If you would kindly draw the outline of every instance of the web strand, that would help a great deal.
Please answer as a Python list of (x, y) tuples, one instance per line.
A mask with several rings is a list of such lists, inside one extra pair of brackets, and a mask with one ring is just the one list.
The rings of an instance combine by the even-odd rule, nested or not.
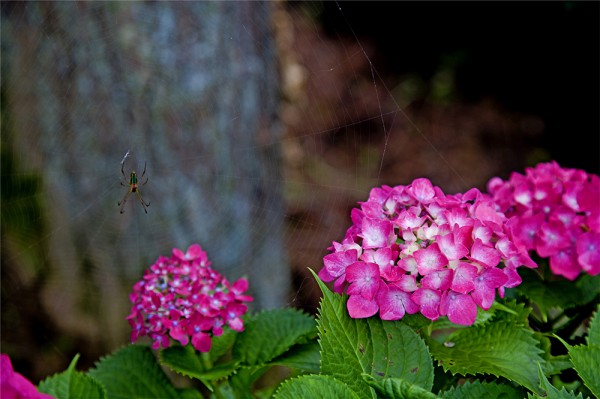
[(452, 165), (410, 117), (398, 103), (387, 87), (384, 81), (377, 71), (361, 42), (346, 17), (338, 1), (335, 1), (337, 7), (354, 39), (360, 48), (369, 65), (372, 80), (377, 99), (381, 124), (384, 134), (385, 139), (380, 162), (378, 177), (378, 183), (383, 168), (386, 152), (388, 145), (390, 132), (386, 127), (377, 84), (377, 79), (379, 79), (387, 92), (394, 103), (396, 108), (433, 150), (436, 154), (452, 172), (463, 184), (464, 187), (468, 187), (468, 185), (462, 176)]

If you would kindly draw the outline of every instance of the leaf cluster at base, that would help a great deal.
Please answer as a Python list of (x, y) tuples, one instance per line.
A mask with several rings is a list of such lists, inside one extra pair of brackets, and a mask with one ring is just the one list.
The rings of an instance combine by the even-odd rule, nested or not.
[[(159, 352), (157, 357), (149, 347), (138, 345), (127, 346), (102, 359), (87, 373), (75, 371), (77, 356), (66, 371), (44, 380), (39, 386), (40, 391), (65, 399), (173, 398), (194, 399), (203, 397), (200, 390), (176, 388), (162, 369), (161, 365), (202, 384), (206, 395), (216, 398), (316, 398), (329, 397), (354, 399), (397, 398), (421, 399), (520, 398), (582, 398), (586, 395), (600, 396), (600, 306), (596, 305), (594, 318), (589, 319), (585, 344), (572, 345), (559, 336), (535, 331), (530, 326), (531, 308), (512, 300), (496, 303), (489, 311), (480, 313), (474, 325), (468, 327), (455, 325), (443, 319), (433, 322), (420, 315), (408, 315), (399, 321), (384, 321), (376, 317), (361, 319), (350, 319), (346, 307), (347, 296), (335, 295), (317, 278), (323, 294), (317, 320), (297, 310), (283, 309), (264, 311), (245, 318), (245, 331), (239, 333), (229, 330), (214, 338), (211, 352), (200, 353), (191, 346), (174, 345)], [(255, 389), (256, 382), (270, 370), (282, 366), (291, 371), (290, 378), (271, 381), (265, 388)], [(573, 368), (579, 379), (569, 385), (559, 380), (559, 373)], [(552, 356), (550, 351), (552, 343), (561, 345), (567, 354)]]

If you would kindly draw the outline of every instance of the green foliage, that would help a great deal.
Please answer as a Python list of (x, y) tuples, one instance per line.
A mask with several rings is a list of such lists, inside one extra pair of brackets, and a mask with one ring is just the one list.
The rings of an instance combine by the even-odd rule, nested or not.
[(405, 380), (398, 378), (385, 378), (381, 381), (378, 381), (370, 375), (363, 375), (363, 377), (368, 384), (375, 389), (378, 399), (437, 399), (438, 396), (418, 386), (405, 381)]
[(588, 345), (570, 346), (564, 339), (557, 337), (565, 346), (568, 350), (569, 357), (572, 364), (584, 383), (596, 397), (600, 397), (600, 345), (596, 343), (597, 341), (600, 327), (598, 322), (600, 305), (596, 311), (592, 318), (589, 329), (589, 334), (587, 339)]
[(523, 392), (507, 384), (500, 384), (493, 382), (490, 383), (486, 382), (475, 381), (473, 382), (466, 382), (465, 384), (454, 387), (440, 394), (440, 398), (445, 399), (478, 399), (482, 398), (491, 399), (523, 399)]
[(580, 345), (569, 349), (569, 355), (575, 369), (577, 371), (584, 383), (596, 397), (600, 397), (600, 345), (590, 345), (586, 346)]
[(234, 373), (240, 362), (238, 361), (230, 361), (215, 365), (215, 363), (230, 350), (236, 338), (236, 333), (230, 329), (225, 329), (222, 335), (213, 338), (210, 353), (198, 353), (191, 345), (181, 346), (171, 346), (159, 352), (161, 363), (167, 366), (172, 370), (183, 375), (200, 380), (209, 390), (213, 391), (213, 387), (211, 381), (222, 379)]
[(313, 341), (306, 344), (297, 345), (281, 356), (276, 358), (269, 362), (272, 365), (277, 365), (304, 370), (309, 372), (316, 373), (320, 372), (320, 347), (317, 341)]
[(600, 305), (597, 305), (595, 313), (591, 319), (588, 331), (588, 335), (587, 340), (588, 345), (600, 345)]
[(540, 381), (540, 386), (543, 392), (542, 394), (528, 394), (528, 399), (582, 399), (582, 395), (580, 394), (576, 396), (574, 393), (566, 391), (563, 387), (560, 391), (550, 383), (543, 373), (541, 365), (538, 365), (538, 369)]
[(211, 364), (217, 361), (229, 352), (236, 339), (239, 334), (232, 329), (225, 327), (222, 335), (212, 338), (211, 350), (208, 354)]
[[(218, 390), (219, 394), (223, 394), (232, 388), (239, 395), (251, 398), (251, 386), (257, 379), (273, 366), (280, 365), (303, 370), (318, 371), (319, 365), (319, 354), (316, 340), (316, 324), (314, 318), (294, 309), (277, 309), (261, 312), (246, 320), (244, 332), (240, 333), (227, 329), (222, 336), (214, 337), (211, 351), (207, 353), (198, 353), (190, 344), (185, 347), (175, 345), (160, 352), (160, 361), (177, 373), (200, 380), (210, 391)], [(223, 387), (217, 388), (214, 384), (227, 379)]]
[(77, 355), (72, 361), (67, 370), (63, 372), (50, 377), (41, 382), (38, 387), (39, 391), (53, 396), (57, 398), (66, 399), (76, 399), (80, 398), (95, 399), (104, 399), (108, 397), (104, 388), (101, 383), (92, 377), (81, 372), (75, 371), (75, 366), (80, 355)]
[(544, 359), (539, 355), (543, 352), (538, 346), (539, 342), (533, 336), (533, 332), (522, 324), (523, 311), (522, 307), (512, 306), (516, 314), (504, 313), (493, 318), (485, 324), (465, 329), (460, 329), (446, 338), (446, 345), (434, 341), (430, 341), (430, 349), (433, 355), (442, 367), (453, 374), (469, 375), (486, 374), (505, 377), (522, 385), (533, 391), (538, 391), (539, 381), (535, 362), (545, 364)]
[(160, 357), (161, 363), (167, 366), (172, 370), (180, 374), (201, 380), (212, 392), (213, 388), (210, 381), (222, 379), (234, 373), (240, 362), (228, 362), (213, 367), (207, 359), (209, 355), (195, 351), (191, 345), (183, 346), (176, 345), (160, 351)]
[(87, 373), (102, 383), (106, 390), (108, 399), (162, 398), (166, 399), (189, 398), (189, 393), (184, 394), (173, 386), (157, 362), (150, 348), (136, 345), (129, 345), (102, 359)]
[(424, 342), (412, 329), (401, 323), (384, 321), (377, 318), (359, 319), (351, 319), (346, 311), (345, 298), (331, 292), (321, 281), (317, 279), (323, 294), (318, 320), (319, 338), (321, 349), (321, 373), (333, 376), (347, 384), (362, 398), (375, 397), (371, 386), (359, 375), (366, 374), (380, 380), (391, 377), (402, 379), (406, 382), (420, 386), (427, 390), (431, 389), (433, 382), (433, 366), (429, 352)]
[(541, 321), (546, 322), (551, 318), (551, 311), (557, 309), (568, 309), (587, 304), (594, 300), (600, 293), (600, 275), (594, 276), (583, 274), (573, 283), (564, 279), (544, 279), (535, 271), (527, 269), (521, 272), (523, 283), (516, 288), (518, 294), (529, 299), (535, 306), (537, 315)]
[[(554, 328), (552, 323), (543, 324), (548, 330), (535, 331), (531, 326), (531, 308), (512, 300), (494, 304), (489, 311), (480, 311), (474, 326), (458, 326), (443, 318), (433, 322), (420, 315), (408, 315), (401, 321), (383, 321), (377, 317), (354, 319), (349, 317), (346, 307), (347, 297), (332, 293), (324, 283), (317, 279), (323, 294), (317, 320), (295, 309), (268, 310), (246, 317), (244, 331), (240, 333), (227, 329), (218, 337), (214, 337), (210, 353), (199, 353), (190, 344), (184, 347), (176, 344), (159, 352), (158, 360), (148, 347), (128, 346), (102, 359), (87, 373), (75, 371), (76, 357), (67, 371), (44, 380), (38, 388), (57, 397), (71, 399), (168, 398), (195, 399), (202, 397), (197, 390), (175, 388), (161, 368), (161, 364), (180, 374), (200, 381), (209, 389), (211, 398), (336, 398), (473, 399), (477, 398), (508, 399), (518, 398), (583, 399), (585, 395), (599, 395), (600, 389), (600, 305), (588, 303), (560, 316), (577, 328), (571, 336), (564, 335), (564, 330)], [(259, 390), (254, 387), (256, 381), (273, 367), (287, 367), (293, 376), (280, 384), (280, 379), (272, 380)], [(572, 375), (563, 382), (563, 371), (567, 371)]]
[(233, 348), (234, 357), (243, 361), (247, 365), (263, 365), (278, 356), (289, 350), (293, 345), (305, 343), (316, 336), (316, 326), (313, 318), (293, 309), (289, 308), (261, 312), (253, 317), (246, 323), (244, 333), (239, 336)]
[(274, 398), (279, 399), (294, 399), (301, 398), (305, 399), (318, 398), (356, 399), (360, 398), (345, 384), (330, 376), (324, 375), (307, 375), (292, 379), (283, 383), (275, 394)]

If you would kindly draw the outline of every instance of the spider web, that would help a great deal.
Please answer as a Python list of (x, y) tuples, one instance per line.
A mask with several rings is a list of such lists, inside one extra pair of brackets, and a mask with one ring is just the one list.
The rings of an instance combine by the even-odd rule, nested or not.
[[(270, 183), (280, 187), (285, 202), (283, 231), (262, 221), (250, 231), (258, 241), (279, 233), (293, 278), (287, 305), (314, 311), (320, 294), (306, 268), (318, 270), (331, 242), (341, 239), (350, 222), (350, 209), (367, 198), (370, 188), (384, 184), (406, 184), (418, 177), (427, 177), (448, 193), (477, 187), (483, 190), (488, 179), (539, 161), (564, 158), (566, 166), (583, 168), (598, 173), (598, 145), (589, 145), (586, 152), (554, 151), (546, 136), (556, 128), (569, 128), (570, 142), (586, 139), (597, 144), (598, 42), (584, 28), (576, 29), (578, 21), (597, 23), (597, 5), (573, 5), (574, 11), (560, 9), (564, 4), (545, 6), (558, 18), (565, 14), (568, 26), (550, 35), (556, 26), (531, 18), (530, 36), (492, 35), (484, 25), (502, 6), (472, 6), (485, 15), (453, 35), (456, 45), (440, 39), (457, 27), (451, 20), (460, 16), (448, 6), (399, 5), (308, 2), (274, 6), (271, 2), (255, 6), (271, 10), (278, 51), (282, 99), (280, 106), (281, 135), (262, 144), (240, 142), (230, 151), (235, 160), (259, 149), (279, 149), (267, 158), (264, 166), (275, 174)], [(129, 287), (159, 255), (168, 255), (173, 247), (184, 249), (197, 240), (206, 249), (215, 269), (229, 258), (243, 259), (255, 256), (249, 247), (235, 248), (235, 216), (225, 203), (198, 204), (192, 186), (209, 180), (187, 181), (179, 174), (188, 167), (208, 169), (213, 178), (227, 177), (239, 183), (257, 178), (243, 171), (223, 168), (217, 155), (195, 151), (195, 143), (184, 138), (168, 153), (169, 163), (156, 157), (162, 137), (144, 116), (144, 106), (153, 107), (152, 96), (167, 96), (176, 65), (157, 63), (135, 60), (148, 75), (118, 75), (116, 80), (145, 79), (142, 93), (116, 92), (105, 98), (89, 97), (82, 108), (109, 110), (101, 118), (74, 120), (70, 115), (58, 114), (53, 103), (41, 103), (41, 114), (48, 119), (56, 138), (30, 136), (25, 130), (39, 122), (20, 113), (19, 118), (7, 114), (28, 111), (18, 107), (5, 91), (6, 60), (11, 53), (3, 38), (3, 81), (2, 244), (3, 351), (9, 351), (28, 368), (33, 357), (48, 361), (30, 373), (37, 378), (65, 367), (78, 343), (56, 344), (60, 332), (54, 319), (35, 312), (40, 303), (51, 301), (57, 310), (66, 305), (68, 295), (91, 288), (80, 282), (124, 280)], [(48, 258), (65, 259), (48, 245), (71, 233), (74, 226), (92, 232), (69, 249), (84, 254), (84, 263), (73, 279), (60, 281), (64, 296), (38, 298), (44, 276), (65, 265), (49, 263)], [(528, 81), (531, 87), (508, 86), (511, 90), (548, 91), (562, 82), (543, 80), (557, 75), (569, 80), (574, 98), (570, 107), (561, 97), (550, 111), (524, 104), (539, 98), (531, 95), (519, 103), (507, 103), (498, 87), (484, 86), (493, 82)], [(549, 63), (542, 72), (516, 60), (527, 52), (514, 44), (523, 40), (541, 48), (539, 57), (551, 47), (579, 66), (577, 70), (559, 71)], [(174, 217), (232, 231), (231, 242), (214, 242), (209, 236), (189, 237), (185, 223), (175, 236), (163, 227)], [(143, 46), (135, 37), (135, 28), (123, 31), (123, 20), (107, 20), (96, 33), (116, 44)], [(147, 215), (132, 194), (121, 215), (117, 204), (129, 188), (124, 186), (132, 169), (149, 181), (139, 189), (149, 205)], [(80, 68), (99, 68), (82, 53), (75, 55), (67, 34), (60, 48), (37, 48), (30, 61), (46, 63), (44, 54), (59, 51), (77, 59)], [(48, 37), (63, 33), (51, 21), (54, 12), (37, 14), (40, 36), (29, 36), (19, 42), (35, 48)], [(224, 46), (236, 46), (266, 21), (248, 21), (221, 38)], [(67, 327), (77, 335), (94, 337), (97, 347), (88, 348), (90, 353), (106, 350), (92, 319)], [(165, 111), (171, 113), (169, 135), (176, 135), (192, 116), (176, 112), (181, 101), (174, 97)], [(47, 81), (47, 90), (58, 90), (67, 103), (75, 87), (61, 87), (71, 72), (67, 66), (46, 64), (40, 68), (55, 71), (66, 67), (64, 81)], [(244, 205), (266, 220), (273, 204), (260, 197)], [(125, 116), (136, 120), (134, 132), (113, 132), (111, 119)], [(17, 25), (25, 16), (22, 6), (3, 6), (3, 17)], [(100, 126), (121, 145), (89, 135), (89, 126)], [(233, 100), (225, 124), (235, 121), (246, 111)], [(102, 297), (84, 294), (84, 307), (102, 307)], [(512, 15), (522, 25), (535, 11), (519, 16), (514, 6), (502, 15)], [(207, 103), (193, 117), (201, 119), (218, 110)], [(124, 324), (122, 306), (104, 311), (114, 315), (114, 322)], [(160, 202), (171, 195), (179, 200), (173, 209), (163, 209)], [(264, 277), (248, 266), (244, 271), (251, 283)], [(126, 113), (118, 111), (132, 97), (138, 107)], [(214, 20), (193, 21), (208, 32)], [(128, 342), (125, 334), (109, 343), (112, 347)], [(562, 126), (547, 114), (561, 115), (567, 124)], [(481, 51), (485, 63), (470, 62)], [(61, 189), (47, 195), (48, 182)], [(128, 260), (114, 257), (124, 247)], [(218, 84), (226, 85), (230, 77), (223, 73)], [(566, 37), (560, 46), (551, 42), (559, 36)], [(36, 348), (26, 351), (19, 338)], [(489, 35), (487, 47), (485, 38), (475, 39), (479, 32)], [(203, 82), (191, 79), (190, 85), (202, 88)], [(12, 132), (7, 146), (5, 129)], [(579, 46), (568, 45), (570, 39), (579, 42)], [(83, 81), (82, 86), (103, 83)], [(41, 350), (49, 340), (52, 348)]]

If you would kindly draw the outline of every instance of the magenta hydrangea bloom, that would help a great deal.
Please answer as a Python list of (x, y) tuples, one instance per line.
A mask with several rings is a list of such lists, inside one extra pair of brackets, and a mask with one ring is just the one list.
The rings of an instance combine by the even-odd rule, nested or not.
[[(454, 323), (468, 325), (474, 324), (478, 307), (486, 310), (491, 307), (497, 292), (503, 297), (505, 288), (514, 287), (522, 282), (515, 269), (520, 266), (536, 267), (526, 250), (514, 243), (513, 235), (506, 224), (507, 219), (490, 197), (474, 189), (464, 194), (447, 195), (426, 179), (417, 179), (407, 186), (373, 188), (367, 202), (360, 203), (360, 209), (353, 209), (351, 215), (353, 223), (341, 243), (334, 242), (330, 254), (324, 257), (324, 266), (318, 275), (325, 282), (334, 282), (334, 290), (339, 293), (345, 292), (349, 295), (347, 306), (350, 316), (354, 318), (370, 317), (378, 313), (382, 320), (399, 320), (406, 314), (420, 312), (426, 317), (433, 320), (445, 315)], [(594, 237), (589, 237), (585, 259), (590, 264), (594, 259), (591, 249), (594, 245)]]
[(248, 288), (248, 281), (242, 278), (231, 284), (228, 280), (212, 269), (206, 254), (198, 244), (193, 244), (184, 252), (175, 248), (170, 258), (161, 256), (145, 273), (143, 279), (134, 285), (130, 298), (133, 305), (127, 318), (132, 328), (131, 339), (134, 343), (139, 337), (147, 336), (152, 339), (154, 349), (165, 348), (169, 346), (172, 338), (185, 346), (191, 341), (193, 347), (202, 352), (208, 352), (211, 347), (211, 337), (222, 335), (224, 325), (236, 331), (243, 331), (244, 327), (242, 317), (248, 310), (244, 303), (254, 300), (251, 296), (243, 295)]
[(488, 189), (495, 201), (510, 219), (508, 223), (515, 238), (515, 244), (527, 250), (535, 252), (539, 257), (548, 259), (551, 271), (573, 281), (582, 271), (594, 276), (600, 273), (600, 205), (600, 179), (597, 175), (589, 174), (581, 170), (562, 168), (555, 162), (537, 164), (534, 168), (527, 168), (525, 174), (513, 173), (507, 182), (495, 177), (488, 182)]

